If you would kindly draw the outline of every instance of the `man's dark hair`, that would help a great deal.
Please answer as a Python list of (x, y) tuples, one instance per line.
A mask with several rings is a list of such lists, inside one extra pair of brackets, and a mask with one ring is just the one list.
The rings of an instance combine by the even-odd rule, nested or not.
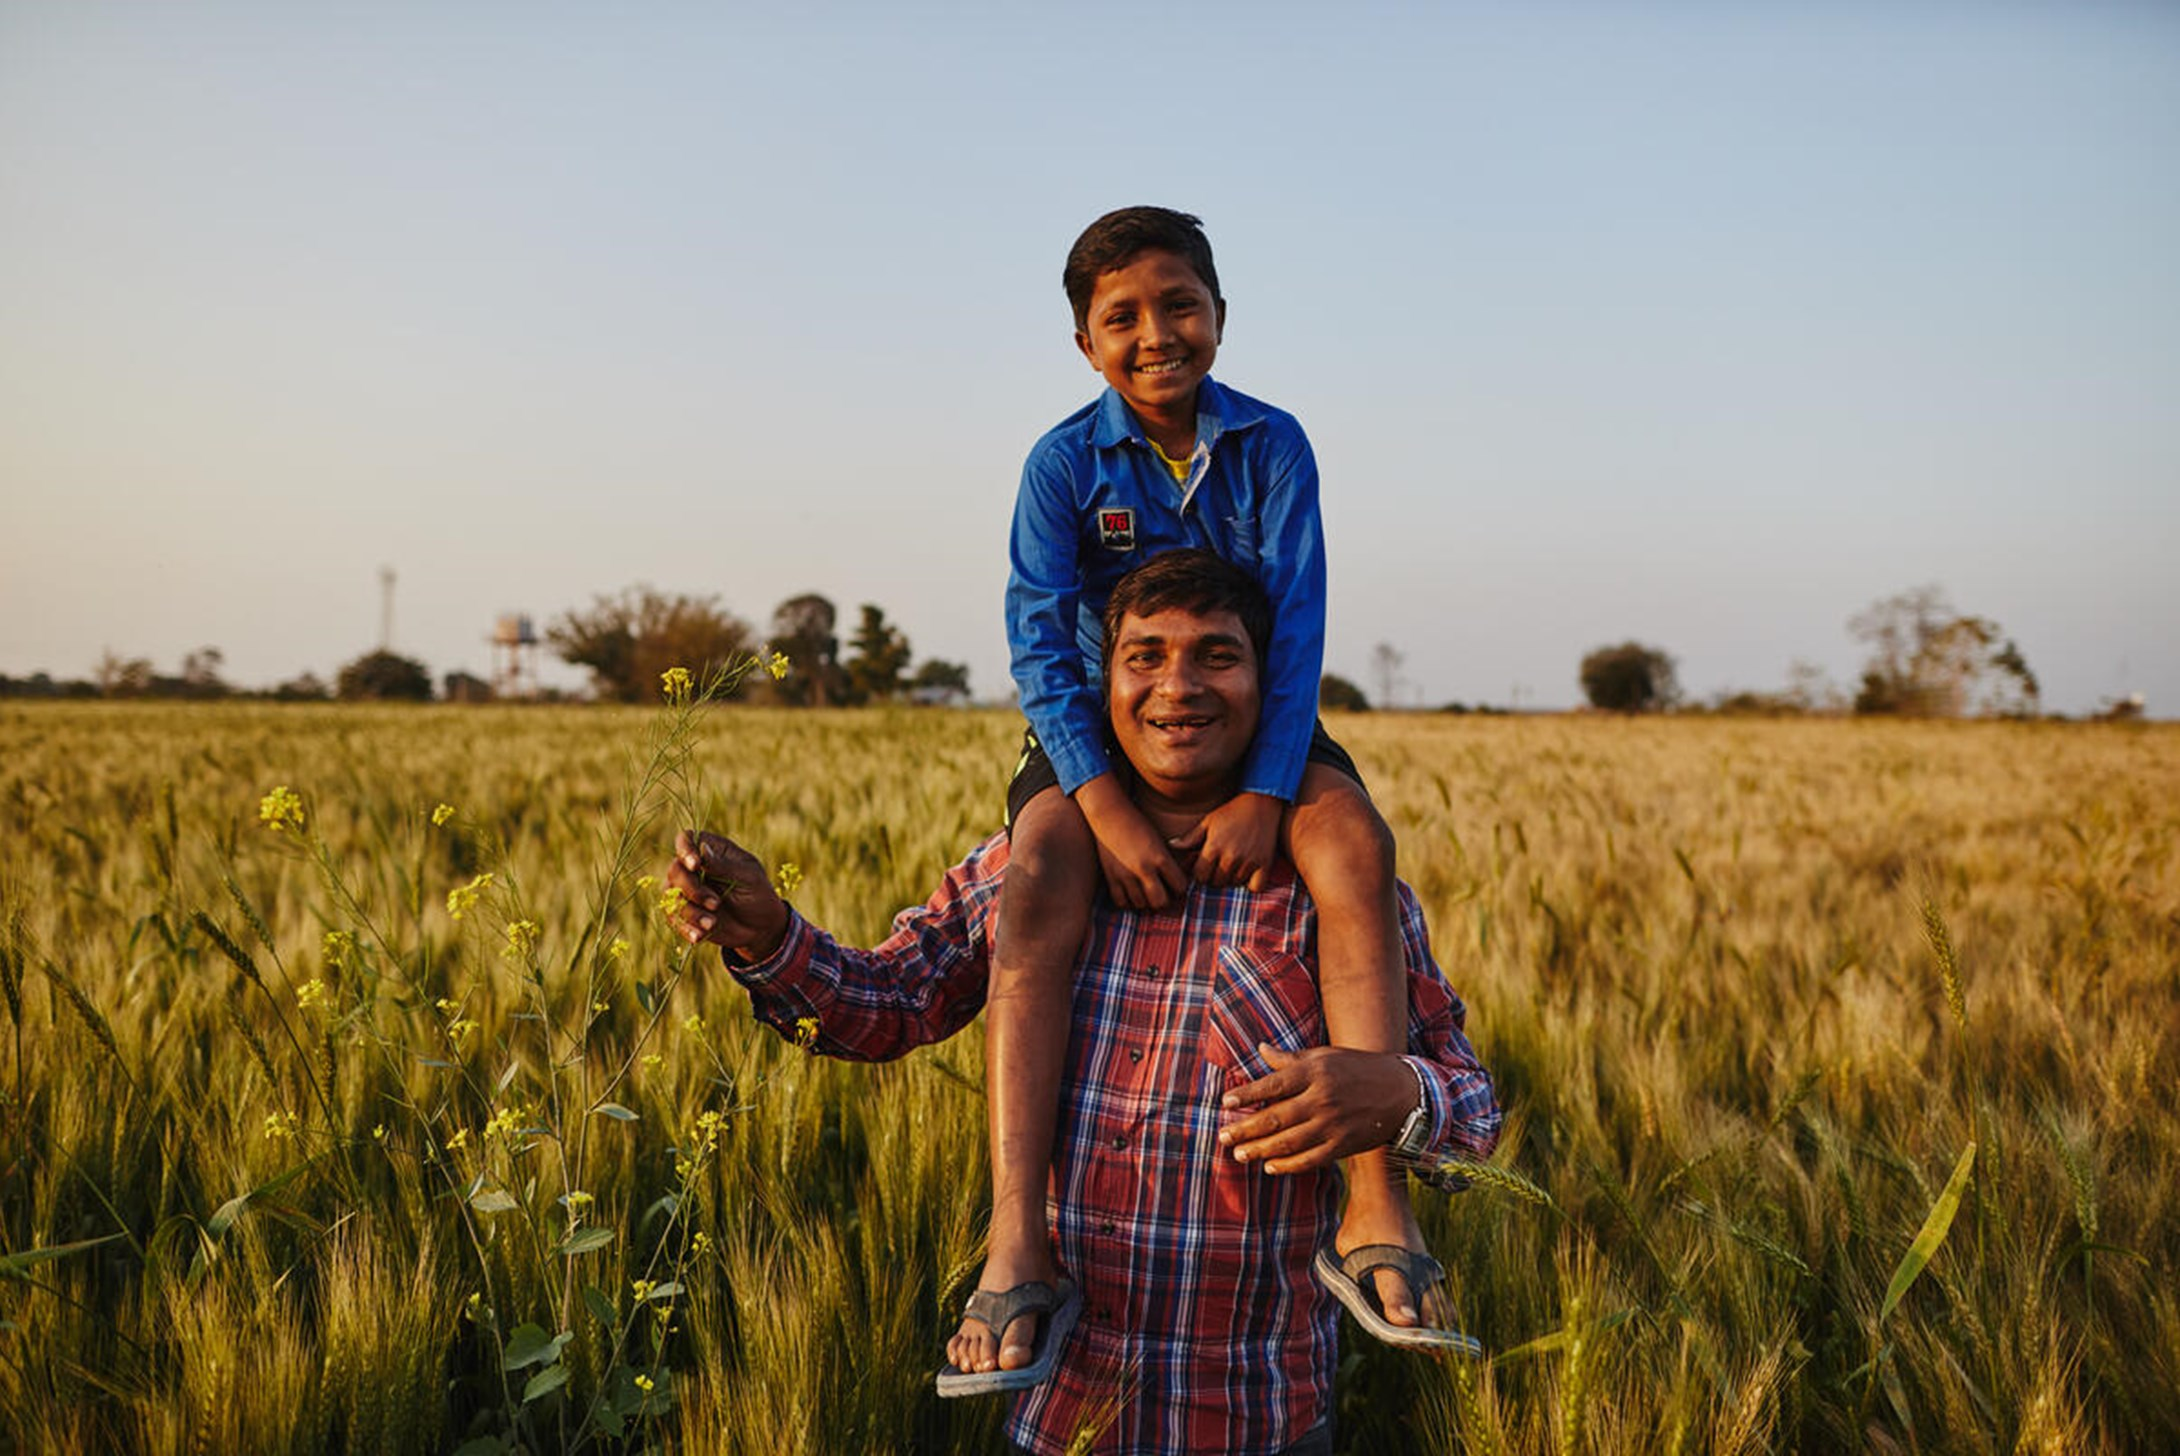
[(1102, 666), (1108, 678), (1121, 622), (1126, 615), (1147, 616), (1173, 609), (1200, 615), (1231, 611), (1239, 620), (1253, 647), (1259, 671), (1263, 668), (1272, 632), (1272, 609), (1262, 586), (1246, 571), (1210, 551), (1186, 547), (1156, 555), (1124, 575), (1110, 594), (1103, 618)]
[(1070, 250), (1063, 273), (1064, 285), (1078, 329), (1087, 329), (1088, 312), (1098, 276), (1126, 265), (1144, 251), (1161, 250), (1177, 254), (1189, 264), (1217, 302), (1223, 302), (1210, 245), (1197, 216), (1157, 206), (1135, 206), (1112, 211), (1097, 219), (1080, 235)]

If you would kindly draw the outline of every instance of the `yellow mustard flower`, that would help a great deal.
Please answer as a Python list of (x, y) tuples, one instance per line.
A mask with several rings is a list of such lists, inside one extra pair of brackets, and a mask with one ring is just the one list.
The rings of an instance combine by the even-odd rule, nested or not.
[(794, 1028), (796, 1044), (807, 1048), (814, 1044), (820, 1028), (817, 1018), (809, 1016), (798, 1018)]
[(446, 824), (455, 816), (456, 810), (451, 804), (441, 802), (436, 805), (430, 816), (431, 822), (434, 827), (442, 827)]
[(503, 957), (512, 960), (519, 960), (525, 957), (536, 942), (540, 928), (534, 921), (518, 920), (508, 924), (505, 929), (506, 942), (502, 950)]
[(286, 785), (277, 785), (261, 799), (259, 809), (261, 823), (276, 832), (281, 832), (301, 829), (304, 823), (304, 810), (302, 798)]
[(657, 903), (660, 912), (670, 918), (678, 914), (686, 903), (686, 897), (679, 887), (669, 886), (660, 896)]
[(267, 1116), (264, 1123), (263, 1134), (266, 1139), (276, 1141), (286, 1141), (294, 1138), (299, 1120), (292, 1114), (276, 1113)]
[(654, 1381), (648, 1376), (639, 1374), (634, 1377), (633, 1383), (640, 1390), (647, 1394), (653, 1391), (655, 1387)]
[(691, 1036), (701, 1036), (707, 1028), (703, 1017), (699, 1014), (692, 1014), (683, 1021), (683, 1029)]
[(494, 883), (494, 875), (489, 872), (477, 874), (467, 885), (456, 887), (448, 892), (446, 903), (450, 917), (458, 921), (474, 908), (481, 894)]
[(630, 948), (629, 942), (622, 938), (616, 937), (609, 944), (606, 951), (606, 960), (611, 961), (616, 961), (626, 956)]
[(693, 685), (692, 674), (684, 667), (677, 666), (665, 670), (661, 675), (662, 689), (665, 699), (671, 703), (682, 703), (688, 701)]
[(487, 1139), (512, 1137), (527, 1121), (525, 1115), (513, 1108), (503, 1108), (488, 1121), (483, 1131)]
[(299, 1008), (310, 1009), (323, 1004), (327, 996), (327, 988), (322, 980), (314, 978), (297, 987), (296, 998)]
[(446, 1139), (446, 1148), (451, 1151), (458, 1150), (466, 1146), (469, 1138), (469, 1132), (466, 1128), (457, 1130)]
[(777, 894), (782, 898), (790, 897), (804, 880), (804, 874), (800, 866), (793, 862), (782, 862), (776, 869), (773, 876), (773, 883)]
[(663, 1057), (656, 1053), (644, 1054), (640, 1061), (646, 1071), (655, 1071), (662, 1065)]
[(774, 650), (765, 661), (765, 669), (775, 681), (783, 679), (789, 672), (791, 665), (788, 655)]
[(340, 970), (346, 968), (352, 958), (356, 944), (353, 934), (342, 930), (329, 930), (323, 935), (322, 948), (323, 960), (329, 970)]

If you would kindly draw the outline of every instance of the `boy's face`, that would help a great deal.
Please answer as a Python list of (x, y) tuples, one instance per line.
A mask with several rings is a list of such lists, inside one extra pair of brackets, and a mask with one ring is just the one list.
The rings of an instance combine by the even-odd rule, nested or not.
[(1148, 250), (1097, 278), (1083, 329), (1075, 334), (1076, 343), (1090, 363), (1139, 415), (1150, 422), (1186, 427), (1193, 435), (1196, 388), (1211, 368), (1223, 331), (1225, 308), (1181, 255), (1166, 250)]

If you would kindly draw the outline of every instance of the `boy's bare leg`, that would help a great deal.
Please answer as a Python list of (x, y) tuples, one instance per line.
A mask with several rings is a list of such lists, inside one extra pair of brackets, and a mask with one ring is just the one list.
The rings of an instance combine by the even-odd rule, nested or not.
[[(1405, 961), (1398, 922), (1393, 836), (1360, 786), (1336, 770), (1314, 762), (1308, 765), (1286, 828), (1289, 854), (1317, 905), (1319, 930), (1318, 979), (1329, 1044), (1369, 1051), (1406, 1053), (1408, 1008)], [(1366, 1244), (1383, 1243), (1423, 1252), (1424, 1242), (1408, 1196), (1405, 1176), (1382, 1147), (1343, 1160), (1347, 1200), (1334, 1245), (1340, 1255)], [(1392, 1270), (1375, 1274), (1380, 1305), (1393, 1325), (1433, 1323), (1423, 1317), (1405, 1280)]]
[[(1070, 1017), (1072, 973), (1087, 926), (1099, 868), (1095, 840), (1075, 803), (1055, 786), (1033, 797), (1015, 821), (999, 908), (986, 1011), (986, 1063), (993, 1205), (988, 1255), (976, 1287), (1001, 1292), (1027, 1281), (1053, 1282), (1058, 1275), (1046, 1217), (1046, 1199)], [(964, 1320), (946, 1348), (956, 1369), (975, 1372), (1018, 1368), (1033, 1362), (1039, 1317), (1025, 1314), (998, 1336), (980, 1321)]]

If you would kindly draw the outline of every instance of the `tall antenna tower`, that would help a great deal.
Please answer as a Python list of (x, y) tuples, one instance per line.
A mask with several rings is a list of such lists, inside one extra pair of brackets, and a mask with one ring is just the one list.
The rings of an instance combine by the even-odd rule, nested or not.
[(391, 652), (392, 644), (394, 591), (396, 574), (392, 566), (382, 566), (379, 571), (382, 594), (382, 611), (380, 651)]

